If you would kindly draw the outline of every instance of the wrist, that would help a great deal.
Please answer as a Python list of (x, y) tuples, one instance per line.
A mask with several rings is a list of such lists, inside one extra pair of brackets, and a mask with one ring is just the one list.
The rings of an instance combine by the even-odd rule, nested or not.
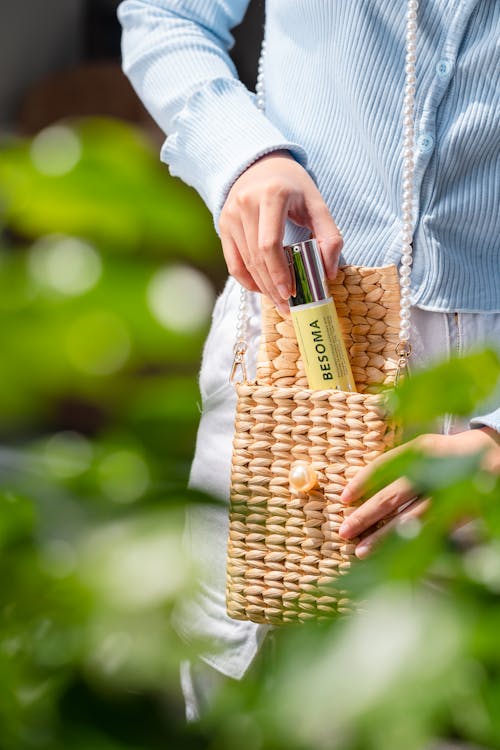
[(487, 451), (485, 457), (485, 468), (495, 474), (500, 474), (500, 433), (492, 428), (485, 426), (474, 430), (483, 434), (486, 438), (485, 443)]

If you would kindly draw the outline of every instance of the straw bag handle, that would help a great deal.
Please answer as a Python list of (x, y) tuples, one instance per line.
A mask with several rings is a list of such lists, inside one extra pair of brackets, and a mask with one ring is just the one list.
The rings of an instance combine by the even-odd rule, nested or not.
[[(414, 185), (414, 121), (416, 78), (416, 44), (418, 0), (407, 0), (405, 47), (405, 82), (403, 102), (403, 156), (401, 205), (402, 209), (401, 266), (399, 270), (401, 292), (400, 299), (400, 322), (399, 339), (396, 349), (398, 363), (395, 384), (405, 369), (411, 353), (410, 334), (410, 301), (411, 297), (410, 282), (412, 258)], [(239, 369), (243, 380), (247, 379), (245, 360), (245, 355), (248, 348), (247, 338), (248, 312), (248, 292), (242, 285), (237, 318), (236, 338), (233, 363), (230, 376), (230, 382), (236, 384)], [(259, 59), (256, 89), (256, 102), (259, 109), (265, 112), (264, 63), (266, 50), (264, 38)]]

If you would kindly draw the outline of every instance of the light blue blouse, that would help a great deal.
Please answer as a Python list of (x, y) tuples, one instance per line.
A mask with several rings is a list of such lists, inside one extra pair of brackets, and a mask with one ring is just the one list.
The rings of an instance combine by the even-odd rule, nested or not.
[[(123, 28), (123, 66), (148, 109), (168, 136), (161, 155), (172, 173), (197, 189), (213, 213), (216, 225), (229, 188), (246, 167), (264, 153), (286, 147), (311, 172), (345, 237), (345, 259), (352, 263), (378, 265), (399, 260), (402, 123), (401, 109), (404, 78), (404, 31), (406, 3), (401, 0), (267, 0), (266, 117), (255, 108), (254, 97), (238, 80), (227, 52), (233, 40), (229, 30), (241, 21), (249, 0), (125, 0), (118, 9)], [(433, 311), (500, 311), (500, 119), (499, 115), (500, 3), (495, 0), (425, 0), (419, 13), (416, 132), (417, 145), (413, 304)]]
[[(404, 38), (406, 3), (401, 0), (266, 0), (266, 115), (257, 110), (254, 97), (239, 80), (227, 52), (233, 42), (231, 29), (241, 21), (250, 0), (123, 0), (118, 11), (123, 28), (123, 65), (137, 92), (168, 137), (160, 154), (172, 173), (197, 189), (213, 213), (216, 228), (227, 193), (238, 176), (257, 158), (276, 149), (287, 149), (310, 171), (345, 238), (344, 262), (374, 266), (399, 261), (401, 220), (402, 102), (404, 79)], [(422, 0), (418, 23), (416, 122), (416, 186), (412, 304), (430, 311), (500, 312), (500, 84), (500, 3), (496, 0)], [(285, 241), (295, 241), (294, 228), (289, 221)]]

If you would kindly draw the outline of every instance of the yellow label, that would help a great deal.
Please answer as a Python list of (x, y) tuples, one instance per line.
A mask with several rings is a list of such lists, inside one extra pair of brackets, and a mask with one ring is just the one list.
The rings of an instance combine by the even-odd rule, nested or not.
[(305, 369), (309, 387), (314, 390), (319, 390), (332, 388), (347, 391), (356, 391), (355, 384), (334, 303), (331, 299), (323, 302), (291, 309), (291, 315)]

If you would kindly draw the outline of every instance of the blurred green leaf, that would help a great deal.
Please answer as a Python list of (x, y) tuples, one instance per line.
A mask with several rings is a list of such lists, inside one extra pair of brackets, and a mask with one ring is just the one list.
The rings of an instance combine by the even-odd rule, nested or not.
[(0, 492), (0, 548), (5, 545), (10, 544), (31, 534), (34, 530), (35, 518), (33, 506), (29, 500), (11, 492)]
[(158, 253), (205, 262), (220, 253), (210, 214), (194, 191), (169, 176), (165, 167), (160, 165), (158, 157), (142, 134), (122, 122), (96, 118), (62, 123), (45, 130), (31, 142), (19, 140), (4, 145), (0, 162), (0, 188), (6, 207), (8, 224), (24, 235), (31, 237), (57, 232), (87, 237), (120, 252), (130, 252), (145, 248)]
[(500, 359), (497, 353), (492, 350), (485, 350), (458, 358), (454, 357), (422, 372), (417, 372), (403, 381), (402, 385), (393, 393), (390, 402), (391, 407), (397, 419), (409, 426), (426, 425), (438, 417), (448, 413), (465, 416), (470, 415), (474, 408), (491, 394), (500, 381)]
[(365, 494), (368, 498), (401, 477), (407, 477), (414, 487), (417, 494), (426, 495), (431, 495), (437, 490), (442, 490), (474, 475), (479, 469), (483, 457), (483, 453), (471, 453), (458, 456), (434, 456), (419, 449), (408, 446), (383, 462), (372, 474), (367, 485)]

